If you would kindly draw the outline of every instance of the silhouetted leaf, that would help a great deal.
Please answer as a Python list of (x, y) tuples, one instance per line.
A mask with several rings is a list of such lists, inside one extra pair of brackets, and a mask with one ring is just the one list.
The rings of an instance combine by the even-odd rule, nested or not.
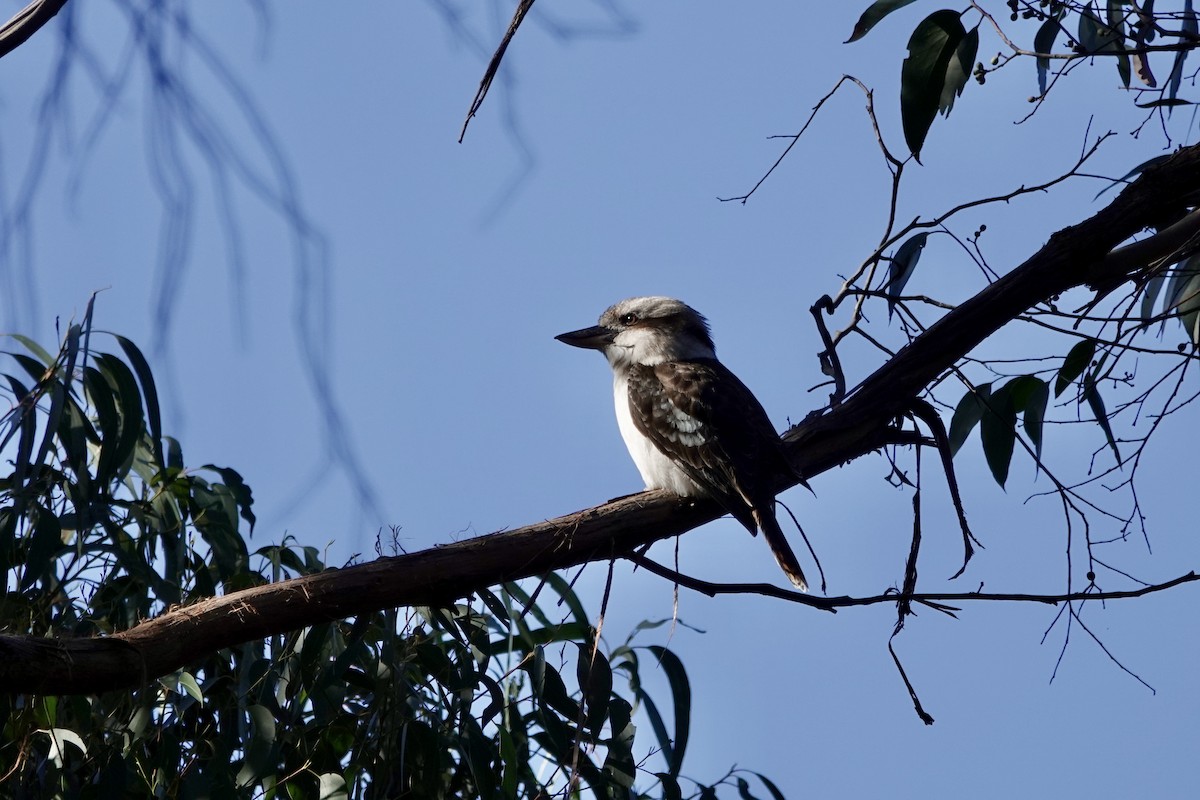
[(146, 409), (146, 418), (158, 469), (165, 465), (162, 440), (161, 415), (156, 385), (148, 363), (139, 348), (130, 340), (121, 336), (115, 336), (133, 368), (141, 387)]
[(1120, 179), (1111, 183), (1095, 195), (1093, 200), (1097, 199), (1106, 192), (1116, 186), (1122, 186), (1131, 182), (1133, 178), (1150, 168), (1167, 161), (1174, 154), (1164, 154), (1149, 159), (1133, 168)]
[(978, 386), (973, 390), (968, 390), (960, 400), (952, 417), (948, 435), (952, 455), (959, 451), (972, 430), (980, 421), (986, 408), (986, 402), (991, 393), (991, 383)]
[(1180, 316), (1180, 321), (1193, 344), (1200, 344), (1200, 273), (1194, 273), (1180, 289), (1175, 299), (1175, 310)]
[(928, 232), (923, 232), (915, 235), (904, 242), (897, 250), (893, 257), (889, 266), (889, 275), (886, 288), (889, 317), (889, 321), (892, 316), (896, 300), (902, 293), (904, 288), (914, 272), (928, 237)]
[(915, 1), (913, 0), (875, 0), (863, 13), (855, 25), (851, 35), (844, 43), (849, 43), (859, 40), (864, 36), (880, 21), (890, 13)]
[(750, 772), (761, 781), (764, 786), (771, 795), (774, 800), (786, 800), (783, 794), (773, 782), (765, 776), (757, 772)]
[(1108, 49), (1118, 53), (1116, 60), (1118, 72), (1124, 88), (1128, 89), (1131, 81), (1131, 67), (1130, 60), (1124, 45), (1125, 34), (1124, 17), (1124, 3), (1120, 0), (1108, 0), (1107, 7), (1107, 26), (1111, 34), (1111, 42)]
[(1035, 454), (1039, 462), (1039, 470), (1042, 451), (1044, 418), (1049, 399), (1049, 387), (1047, 383), (1039, 379), (1035, 379), (1038, 385), (1029, 396), (1023, 408), (1023, 424), (1030, 441), (1034, 445)]
[(620, 698), (613, 698), (610, 706), (611, 736), (607, 741), (608, 753), (602, 769), (611, 783), (628, 790), (633, 787), (637, 773), (637, 766), (634, 755), (633, 747), (636, 728), (632, 722), (632, 708), (628, 702)]
[(987, 462), (995, 480), (1003, 489), (1008, 476), (1015, 444), (1016, 413), (1011, 392), (1006, 386), (993, 393), (987, 401), (987, 411), (983, 414), (980, 427), (982, 445)]
[(1139, 108), (1148, 109), (1159, 108), (1163, 107), (1170, 108), (1193, 105), (1193, 101), (1174, 99), (1159, 99), (1143, 103), (1135, 103), (1134, 105)]
[(949, 64), (966, 34), (957, 11), (940, 10), (925, 18), (914, 30), (908, 42), (908, 56), (903, 62), (901, 72), (901, 112), (905, 140), (914, 157), (918, 160), (928, 131), (941, 105)]
[(1063, 365), (1059, 369), (1055, 383), (1054, 396), (1058, 397), (1065, 391), (1067, 387), (1079, 377), (1090, 364), (1094, 355), (1096, 344), (1093, 339), (1087, 338), (1075, 344), (1065, 357)]
[[(1036, 33), (1034, 39), (1034, 48), (1037, 53), (1049, 55), (1052, 51), (1057, 35), (1061, 29), (1060, 16), (1056, 14), (1047, 16)], [(1036, 57), (1036, 65), (1039, 94), (1045, 94), (1047, 88), (1050, 59), (1040, 55)]]
[(958, 44), (947, 65), (945, 79), (939, 103), (939, 112), (946, 116), (951, 112), (956, 98), (960, 96), (972, 75), (979, 44), (978, 25), (969, 31)]
[(61, 526), (56, 515), (49, 509), (39, 505), (34, 515), (26, 553), (25, 569), (19, 587), (23, 591), (31, 586), (40, 578), (50, 572), (52, 561), (63, 547)]
[(134, 452), (140, 441), (145, 429), (141, 395), (132, 371), (120, 359), (108, 354), (99, 354), (94, 358), (98, 368), (112, 390), (120, 418), (120, 429), (114, 446), (106, 456), (112, 460), (109, 469), (117, 481), (122, 480), (132, 466)]
[[(1167, 83), (1167, 100), (1176, 100), (1184, 76), (1183, 69), (1190, 48), (1184, 47), (1177, 51)], [(1195, 41), (1200, 28), (1193, 6), (1193, 0), (1185, 0), (1183, 6), (1181, 28), (1183, 41)]]
[(1118, 465), (1121, 465), (1121, 458), (1107, 415), (1105, 406), (1091, 375), (1084, 376), (1083, 397), (1088, 403), (1094, 417), (1104, 432), (1106, 439), (1116, 458)]
[(654, 773), (655, 777), (659, 779), (662, 790), (663, 800), (683, 800), (681, 788), (676, 778), (667, 773)]
[(586, 713), (586, 725), (595, 737), (599, 737), (601, 728), (608, 714), (608, 707), (612, 689), (612, 674), (607, 658), (598, 650), (594, 652), (591, 645), (585, 642), (578, 642), (578, 651), (576, 676), (583, 696)]
[(656, 656), (668, 679), (673, 701), (674, 730), (673, 749), (668, 763), (671, 774), (678, 776), (683, 761), (690, 732), (691, 695), (690, 684), (682, 663), (672, 651), (662, 646), (652, 645), (646, 648)]
[(1161, 273), (1155, 275), (1147, 281), (1142, 291), (1141, 311), (1140, 315), (1144, 325), (1148, 325), (1155, 315), (1153, 309), (1158, 296), (1166, 281), (1165, 277)]
[[(252, 510), (253, 502), (252, 490), (239, 473), (235, 469), (227, 467), (221, 467), (211, 464), (207, 464), (201, 468), (215, 472), (221, 476), (223, 486), (227, 488), (232, 495), (236, 503), (238, 515), (248, 523), (252, 536), (256, 518)], [(236, 529), (236, 521), (232, 526)]]

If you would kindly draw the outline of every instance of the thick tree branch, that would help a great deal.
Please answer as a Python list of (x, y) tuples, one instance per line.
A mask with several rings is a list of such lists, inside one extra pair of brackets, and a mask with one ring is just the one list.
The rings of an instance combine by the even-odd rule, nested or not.
[(56, 15), (66, 4), (67, 0), (33, 0), (0, 28), (0, 59), (23, 44)]
[[(660, 492), (648, 492), (537, 524), (407, 555), (245, 590), (179, 608), (108, 638), (72, 640), (0, 635), (0, 689), (10, 692), (89, 693), (135, 686), (177, 669), (214, 650), (309, 625), (397, 606), (445, 603), (491, 585), (599, 559), (625, 556), (641, 545), (686, 532), (720, 515), (713, 503), (689, 501)], [(1084, 222), (1059, 232), (1025, 263), (943, 317), (853, 390), (842, 403), (788, 430), (783, 439), (799, 474), (807, 479), (870, 452), (897, 438), (892, 423), (930, 383), (1003, 325), (1030, 308), (1078, 286), (1108, 287), (1136, 272), (1143, 263), (1168, 256), (1179, 245), (1175, 237), (1149, 237), (1135, 260), (1108, 256), (1121, 243), (1163, 219), (1177, 219), (1187, 197), (1200, 189), (1200, 146), (1192, 146), (1144, 173), (1101, 211)], [(929, 599), (1016, 599), (1009, 595), (927, 595)], [(780, 491), (798, 481), (780, 478)]]

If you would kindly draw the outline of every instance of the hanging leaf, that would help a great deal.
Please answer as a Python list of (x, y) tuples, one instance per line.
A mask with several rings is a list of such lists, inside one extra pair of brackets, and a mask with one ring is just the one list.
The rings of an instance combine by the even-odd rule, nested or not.
[(1141, 311), (1140, 315), (1144, 326), (1149, 324), (1152, 320), (1154, 316), (1153, 309), (1158, 296), (1167, 279), (1160, 273), (1153, 276), (1145, 285), (1142, 291)]
[(1102, 429), (1119, 465), (1121, 464), (1121, 458), (1107, 415), (1105, 406), (1096, 386), (1092, 374), (1084, 376), (1083, 391), (1083, 397), (1088, 403), (1094, 417)]
[(1081, 375), (1091, 362), (1095, 352), (1096, 342), (1092, 339), (1088, 338), (1080, 341), (1069, 351), (1058, 373), (1055, 384), (1054, 397), (1060, 396), (1067, 387)]
[(991, 384), (987, 383), (967, 391), (961, 399), (952, 417), (950, 428), (948, 433), (952, 455), (958, 452), (971, 432), (981, 419), (985, 409), (987, 400), (991, 393)]
[(760, 780), (771, 795), (773, 800), (785, 800), (784, 796), (775, 784), (775, 783), (762, 774), (755, 772), (750, 772)]
[(1131, 63), (1124, 45), (1125, 37), (1124, 14), (1123, 3), (1119, 0), (1108, 0), (1107, 13), (1108, 29), (1111, 33), (1109, 50), (1117, 52), (1117, 66), (1124, 88), (1128, 89), (1130, 85), (1131, 73)]
[(597, 738), (609, 712), (609, 701), (612, 691), (612, 672), (607, 658), (599, 651), (593, 652), (592, 646), (583, 642), (578, 642), (578, 649), (576, 675), (584, 702), (587, 726)]
[(1003, 488), (1007, 479), (1015, 444), (1016, 413), (1011, 392), (1006, 386), (993, 393), (987, 402), (987, 411), (983, 414), (980, 427), (982, 445), (987, 462), (995, 480)]
[(920, 163), (920, 153), (928, 131), (941, 105), (949, 64), (967, 33), (957, 11), (939, 10), (922, 21), (914, 30), (908, 42), (908, 56), (901, 66), (901, 112), (905, 140), (914, 157)]
[(906, 241), (898, 248), (891, 261), (889, 268), (889, 275), (886, 288), (889, 317), (889, 321), (893, 314), (896, 301), (914, 272), (928, 237), (929, 232), (923, 232), (915, 235)]
[(1039, 54), (1036, 58), (1036, 65), (1039, 94), (1044, 94), (1047, 90), (1050, 59), (1043, 54), (1051, 54), (1058, 33), (1061, 27), (1059, 15), (1051, 15), (1046, 18), (1036, 33), (1034, 39), (1034, 50)]
[(1042, 436), (1045, 413), (1049, 400), (1049, 387), (1046, 382), (1035, 378), (1037, 385), (1032, 391), (1025, 403), (1023, 410), (1023, 423), (1026, 433), (1034, 447), (1039, 470), (1042, 451), (1043, 436)]
[(670, 771), (673, 776), (679, 775), (690, 733), (691, 695), (690, 685), (683, 664), (672, 651), (662, 646), (652, 645), (647, 648), (657, 657), (667, 677), (674, 703), (674, 714), (675, 728), (673, 740), (673, 748), (669, 762)]
[(156, 461), (156, 468), (161, 468), (164, 464), (164, 458), (162, 440), (163, 435), (159, 402), (155, 382), (148, 363), (141, 351), (131, 340), (121, 336), (115, 336), (124, 351), (137, 376), (145, 403), (146, 417)]
[(890, 13), (915, 1), (913, 0), (877, 0), (863, 12), (863, 13), (855, 25), (851, 35), (844, 43), (850, 43), (858, 40), (865, 36), (874, 26)]
[(1193, 344), (1200, 344), (1200, 273), (1193, 273), (1185, 285), (1181, 288), (1175, 301), (1175, 310), (1179, 313), (1181, 322), (1184, 328)]
[[(1167, 99), (1175, 100), (1182, 82), (1184, 64), (1190, 48), (1181, 48), (1176, 54), (1167, 83)], [(1183, 35), (1179, 38), (1183, 41), (1195, 41), (1200, 28), (1193, 6), (1193, 0), (1185, 0), (1182, 15), (1181, 28)]]
[(960, 41), (948, 63), (943, 87), (939, 103), (939, 112), (948, 117), (956, 100), (962, 93), (972, 74), (978, 49), (979, 40), (978, 25), (969, 31)]

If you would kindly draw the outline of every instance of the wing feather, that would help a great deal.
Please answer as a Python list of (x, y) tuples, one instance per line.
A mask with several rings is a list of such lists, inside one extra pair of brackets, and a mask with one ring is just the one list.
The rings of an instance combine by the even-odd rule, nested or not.
[(753, 533), (756, 527), (752, 509), (773, 503), (773, 473), (787, 464), (781, 453), (778, 436), (761, 404), (741, 381), (718, 361), (717, 360), (676, 361), (632, 368), (629, 383), (629, 398), (633, 420), (638, 429), (687, 473), (700, 486)]

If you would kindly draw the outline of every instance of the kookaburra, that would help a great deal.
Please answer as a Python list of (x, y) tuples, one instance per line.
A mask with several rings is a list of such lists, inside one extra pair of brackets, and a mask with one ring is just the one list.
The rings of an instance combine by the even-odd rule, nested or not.
[(808, 585), (795, 555), (775, 517), (774, 475), (795, 473), (782, 450), (782, 443), (762, 406), (748, 388), (717, 359), (706, 318), (684, 303), (667, 297), (636, 297), (617, 303), (601, 314), (598, 325), (556, 336), (558, 340), (573, 346), (602, 351), (613, 369), (616, 414), (622, 437), (648, 489), (663, 489), (682, 496), (711, 497), (752, 533), (760, 529), (776, 560), (793, 585), (805, 592)]

